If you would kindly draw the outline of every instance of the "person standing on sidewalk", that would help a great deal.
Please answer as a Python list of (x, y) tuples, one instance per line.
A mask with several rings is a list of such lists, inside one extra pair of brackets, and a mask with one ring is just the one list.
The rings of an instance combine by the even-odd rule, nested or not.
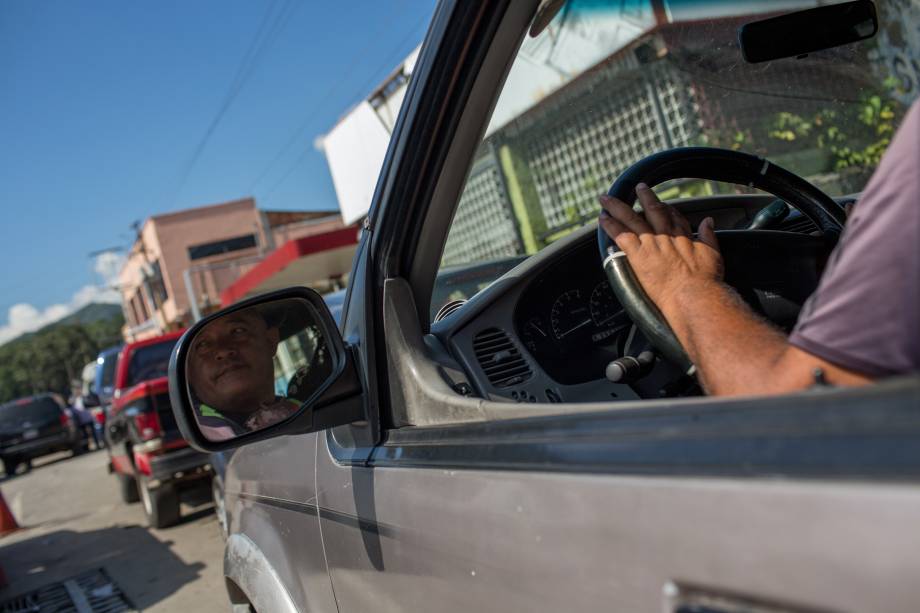
[(76, 425), (81, 433), (81, 438), (87, 441), (92, 440), (94, 445), (94, 449), (98, 450), (102, 448), (99, 436), (95, 427), (95, 420), (91, 411), (85, 407), (85, 401), (80, 389), (76, 389), (73, 393), (69, 408), (73, 416)]

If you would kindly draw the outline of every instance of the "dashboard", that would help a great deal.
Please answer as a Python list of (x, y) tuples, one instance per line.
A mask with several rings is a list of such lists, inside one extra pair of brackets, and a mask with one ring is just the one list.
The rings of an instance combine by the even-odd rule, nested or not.
[[(460, 307), (431, 326), (429, 346), (444, 356), (446, 379), (458, 390), (467, 384), (471, 394), (487, 399), (517, 402), (603, 402), (643, 397), (668, 397), (700, 393), (698, 388), (686, 387), (682, 372), (660, 358), (646, 376), (630, 384), (612, 383), (604, 377), (607, 364), (625, 355), (635, 356), (650, 347), (616, 299), (600, 264), (594, 227), (590, 225), (577, 230), (514, 266)], [(774, 200), (767, 195), (711, 196), (680, 202), (680, 208), (694, 226), (707, 215), (715, 218), (726, 260), (725, 279), (754, 310), (781, 328), (791, 328), (804, 301), (816, 287), (829, 247), (809, 221), (795, 212), (777, 228), (781, 232), (732, 233), (733, 228), (746, 228), (757, 212)]]
[(543, 369), (557, 382), (568, 385), (579, 384), (603, 377), (603, 370), (610, 361), (622, 356), (632, 323), (615, 297), (602, 269), (598, 264), (595, 244), (584, 244), (569, 253), (542, 273), (522, 294), (514, 313), (514, 328), (524, 347)]
[(446, 349), (445, 361), (448, 382), (457, 389), (457, 381), (467, 381), (473, 395), (499, 401), (556, 403), (634, 399), (639, 397), (632, 386), (608, 382), (604, 374), (606, 366), (622, 354), (635, 328), (614, 297), (598, 260), (594, 226), (587, 226), (575, 231), (522, 262), (475, 295), (461, 308), (431, 326), (429, 347)]

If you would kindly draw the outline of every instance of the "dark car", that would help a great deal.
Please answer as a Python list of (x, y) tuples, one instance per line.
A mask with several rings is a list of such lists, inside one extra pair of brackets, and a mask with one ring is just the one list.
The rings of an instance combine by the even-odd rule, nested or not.
[(141, 501), (148, 525), (161, 529), (176, 523), (180, 517), (180, 498), (187, 490), (205, 485), (202, 480), (210, 477), (210, 468), (207, 455), (190, 448), (179, 432), (171, 411), (166, 375), (170, 352), (182, 332), (175, 332), (125, 345), (119, 355), (116, 369), (113, 400), (107, 416), (105, 434), (110, 460), (110, 471), (116, 473), (123, 502), (131, 503)]
[(94, 391), (102, 408), (107, 409), (110, 405), (114, 396), (116, 372), (118, 357), (124, 345), (118, 345), (101, 350), (97, 356), (94, 383)]
[(93, 390), (95, 394), (91, 408), (94, 420), (94, 426), (100, 434), (102, 434), (115, 391), (115, 379), (118, 357), (124, 345), (118, 345), (101, 350), (97, 357)]
[(59, 451), (70, 450), (75, 456), (84, 450), (84, 443), (71, 414), (59, 399), (51, 393), (46, 393), (22, 398), (0, 405), (0, 456), (5, 472), (8, 476), (13, 475), (21, 464), (31, 465), (32, 459)]
[(115, 391), (115, 379), (118, 353), (119, 354), (124, 345), (118, 345), (101, 350), (98, 355), (96, 362), (97, 366), (95, 374), (95, 389), (100, 401), (104, 406), (110, 403)]

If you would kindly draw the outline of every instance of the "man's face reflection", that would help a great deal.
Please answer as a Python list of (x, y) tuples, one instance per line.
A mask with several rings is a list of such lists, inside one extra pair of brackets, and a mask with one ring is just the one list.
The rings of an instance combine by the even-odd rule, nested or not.
[(275, 327), (269, 327), (257, 311), (250, 309), (228, 314), (208, 324), (195, 338), (191, 348), (188, 362), (190, 385), (201, 402), (221, 412), (239, 415), (251, 413), (259, 408), (259, 404), (274, 401), (274, 371), (273, 360), (279, 341), (279, 330)]

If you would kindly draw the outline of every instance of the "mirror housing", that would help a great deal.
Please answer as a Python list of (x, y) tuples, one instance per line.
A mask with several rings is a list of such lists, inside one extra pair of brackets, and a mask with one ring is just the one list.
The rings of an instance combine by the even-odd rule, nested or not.
[[(193, 448), (205, 452), (216, 452), (279, 436), (309, 433), (361, 421), (366, 419), (362, 386), (357, 374), (352, 348), (344, 344), (340, 333), (322, 297), (312, 289), (297, 287), (272, 292), (245, 300), (205, 317), (187, 330), (178, 341), (170, 357), (169, 370), (169, 392), (172, 409), (181, 433)], [(332, 372), (289, 417), (267, 426), (226, 440), (213, 440), (204, 435), (199, 424), (194, 395), (190, 387), (187, 368), (191, 343), (207, 325), (216, 320), (239, 311), (292, 299), (304, 301), (309, 305), (314, 321), (322, 333), (332, 362)]]
[(804, 56), (810, 53), (868, 39), (878, 32), (878, 20), (875, 6), (871, 0), (856, 0), (851, 2), (817, 7), (745, 24), (739, 29), (739, 42), (743, 57), (749, 64), (784, 58)]

